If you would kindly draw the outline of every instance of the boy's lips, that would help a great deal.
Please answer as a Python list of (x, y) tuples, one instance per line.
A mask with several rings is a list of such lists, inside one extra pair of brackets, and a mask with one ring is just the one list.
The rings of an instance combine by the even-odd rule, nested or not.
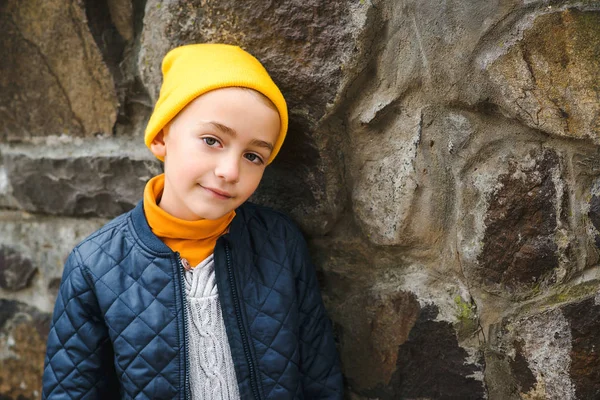
[(211, 192), (220, 198), (228, 199), (234, 197), (228, 192), (224, 191), (214, 188), (212, 188), (200, 185), (203, 188)]

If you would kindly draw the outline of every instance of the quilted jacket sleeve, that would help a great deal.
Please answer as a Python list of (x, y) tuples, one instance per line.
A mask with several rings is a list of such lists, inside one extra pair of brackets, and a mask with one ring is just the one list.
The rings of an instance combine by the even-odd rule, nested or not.
[(116, 375), (114, 371), (112, 346), (108, 336), (107, 327), (99, 316), (99, 309), (94, 292), (92, 291), (89, 279), (81, 265), (79, 254), (74, 250), (67, 260), (55, 306), (48, 339), (43, 378), (42, 399), (99, 399), (118, 398)]
[(314, 267), (310, 259), (305, 241), (301, 236), (298, 241), (293, 261), (297, 272), (297, 291), (299, 298), (301, 365), (301, 369), (303, 376), (303, 383), (304, 397), (308, 399), (343, 399), (343, 381), (337, 351), (332, 332), (331, 324), (324, 307)]

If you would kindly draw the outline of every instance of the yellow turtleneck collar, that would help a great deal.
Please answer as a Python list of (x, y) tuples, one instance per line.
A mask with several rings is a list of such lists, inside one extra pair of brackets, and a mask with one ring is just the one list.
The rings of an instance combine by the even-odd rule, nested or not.
[(185, 266), (187, 260), (192, 267), (196, 266), (214, 252), (214, 248), (218, 238), (227, 231), (228, 227), (236, 214), (233, 210), (217, 220), (204, 219), (193, 221), (182, 220), (171, 215), (159, 207), (157, 200), (160, 201), (164, 187), (164, 173), (149, 180), (145, 187), (144, 194), (144, 212), (149, 225), (153, 233), (163, 241), (169, 248), (180, 253)]

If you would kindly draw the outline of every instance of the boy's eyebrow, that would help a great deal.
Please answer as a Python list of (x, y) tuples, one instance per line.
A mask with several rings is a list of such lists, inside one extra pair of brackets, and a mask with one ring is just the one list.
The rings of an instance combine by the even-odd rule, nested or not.
[(208, 121), (207, 123), (214, 126), (217, 129), (223, 133), (227, 134), (234, 137), (237, 136), (237, 132), (233, 129), (227, 126), (215, 121)]
[[(217, 129), (223, 133), (227, 134), (233, 137), (237, 137), (237, 132), (233, 129), (227, 126), (215, 121), (208, 121), (207, 123), (214, 126)], [(252, 145), (265, 148), (272, 152), (274, 145), (268, 142), (256, 139), (254, 139), (249, 143)]]

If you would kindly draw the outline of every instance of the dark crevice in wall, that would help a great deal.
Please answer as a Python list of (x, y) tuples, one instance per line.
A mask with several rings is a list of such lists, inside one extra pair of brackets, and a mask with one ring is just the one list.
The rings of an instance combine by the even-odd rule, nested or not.
[(85, 10), (89, 28), (96, 43), (102, 54), (104, 60), (117, 83), (122, 78), (119, 64), (122, 60), (126, 44), (126, 40), (120, 35), (112, 20), (107, 1), (89, 0), (84, 0)]
[[(152, 104), (146, 89), (139, 78), (137, 70), (137, 57), (140, 47), (140, 38), (143, 28), (146, 0), (135, 0), (131, 2), (131, 16), (125, 9), (117, 10), (113, 6), (112, 13), (120, 12), (120, 15), (112, 15), (108, 0), (84, 0), (86, 15), (90, 31), (113, 77), (120, 106), (118, 111), (117, 124), (125, 126), (125, 131), (131, 131), (139, 113), (146, 113), (145, 108), (151, 108)], [(121, 34), (115, 24), (115, 20), (120, 20), (121, 24), (125, 24), (125, 28), (130, 28), (133, 36), (128, 39)]]

